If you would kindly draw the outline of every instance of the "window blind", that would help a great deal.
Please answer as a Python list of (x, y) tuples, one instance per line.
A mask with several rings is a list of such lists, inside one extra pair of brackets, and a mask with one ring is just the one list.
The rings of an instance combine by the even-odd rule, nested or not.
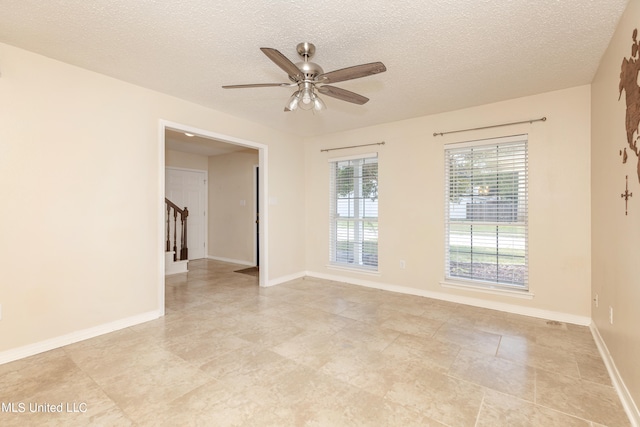
[(378, 264), (378, 158), (370, 155), (364, 155), (358, 158), (351, 157), (330, 160), (330, 246), (329, 251), (330, 263), (334, 265), (351, 267), (372, 270), (377, 270)]
[(528, 155), (526, 134), (513, 137), (478, 141), (461, 144), (450, 144), (445, 147), (445, 278), (452, 280), (470, 281), (482, 286), (528, 289)]

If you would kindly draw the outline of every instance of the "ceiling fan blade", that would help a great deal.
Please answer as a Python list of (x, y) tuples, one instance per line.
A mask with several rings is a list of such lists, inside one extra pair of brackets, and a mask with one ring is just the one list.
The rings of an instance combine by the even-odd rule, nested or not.
[(322, 74), (317, 77), (317, 81), (324, 83), (334, 83), (368, 76), (380, 73), (386, 71), (385, 65), (381, 62), (372, 62), (374, 63), (363, 64), (345, 68)]
[(299, 68), (285, 56), (277, 50), (272, 48), (260, 48), (261, 51), (270, 59), (296, 81), (302, 80), (302, 76), (303, 74)]
[(323, 94), (329, 96), (345, 101), (360, 105), (364, 104), (370, 100), (363, 96), (353, 92), (337, 87), (328, 85), (324, 85), (317, 88), (318, 91)]
[(231, 85), (225, 85), (221, 87), (227, 89), (244, 88), (268, 87), (291, 87), (296, 86), (296, 84), (284, 83), (261, 83), (259, 84), (253, 84)]

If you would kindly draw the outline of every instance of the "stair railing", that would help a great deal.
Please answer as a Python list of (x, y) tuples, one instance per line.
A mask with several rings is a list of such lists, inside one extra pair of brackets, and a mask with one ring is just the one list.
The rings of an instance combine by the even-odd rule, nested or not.
[[(173, 250), (174, 254), (174, 261), (178, 261), (177, 240), (177, 229), (178, 231), (177, 219), (178, 213), (180, 216), (180, 243), (179, 260), (188, 260), (187, 229), (187, 219), (189, 213), (187, 207), (182, 209), (165, 197), (165, 201), (167, 212), (167, 222), (166, 245), (166, 252)], [(171, 218), (173, 215), (173, 246), (172, 248), (171, 231)]]

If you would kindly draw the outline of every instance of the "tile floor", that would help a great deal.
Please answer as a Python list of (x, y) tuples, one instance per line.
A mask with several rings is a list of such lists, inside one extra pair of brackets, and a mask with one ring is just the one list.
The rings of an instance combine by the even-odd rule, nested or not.
[[(213, 426), (616, 426), (630, 425), (608, 376), (588, 328), (310, 278), (301, 279), (269, 288), (259, 288), (255, 277), (232, 272), (241, 267), (208, 260), (191, 261), (189, 273), (166, 278), (166, 317), (0, 366), (0, 425)], [(63, 402), (65, 413), (31, 412), (31, 405), (47, 403), (55, 409)], [(22, 403), (24, 412), (8, 413), (10, 402), (18, 412)]]

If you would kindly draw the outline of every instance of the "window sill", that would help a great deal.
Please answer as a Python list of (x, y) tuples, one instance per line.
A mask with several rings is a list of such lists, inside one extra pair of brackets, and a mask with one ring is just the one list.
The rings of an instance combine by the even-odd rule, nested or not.
[(506, 289), (496, 286), (496, 287), (477, 285), (470, 283), (447, 280), (448, 281), (441, 281), (440, 285), (445, 288), (466, 290), (495, 295), (507, 296), (517, 298), (530, 300), (534, 298), (534, 293), (529, 290)]
[(348, 271), (350, 272), (359, 273), (372, 276), (379, 276), (381, 275), (378, 270), (374, 270), (354, 267), (344, 266), (332, 264), (328, 264), (325, 268), (332, 270)]

